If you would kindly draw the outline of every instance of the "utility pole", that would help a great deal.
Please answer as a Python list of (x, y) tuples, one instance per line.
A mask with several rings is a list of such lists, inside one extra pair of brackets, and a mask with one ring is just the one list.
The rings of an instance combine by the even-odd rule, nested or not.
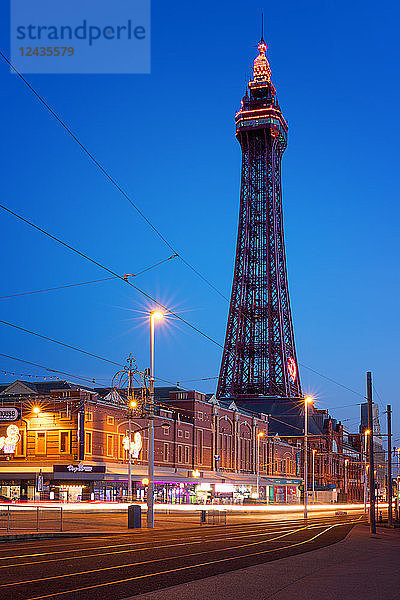
[(369, 476), (370, 498), (370, 534), (376, 534), (375, 496), (375, 482), (374, 459), (374, 429), (372, 405), (372, 376), (371, 372), (367, 372), (367, 392), (368, 414), (368, 427), (370, 432), (369, 441)]
[(388, 479), (388, 523), (389, 527), (393, 527), (393, 510), (392, 505), (393, 493), (392, 470), (392, 466), (391, 447), (392, 439), (391, 416), (392, 412), (391, 405), (387, 405), (387, 430), (388, 438), (387, 442), (388, 454), (388, 471), (387, 475)]

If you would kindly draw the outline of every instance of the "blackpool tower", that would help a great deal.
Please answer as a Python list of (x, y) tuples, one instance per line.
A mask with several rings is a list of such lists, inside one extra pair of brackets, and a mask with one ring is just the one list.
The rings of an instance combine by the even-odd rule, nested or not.
[(241, 146), (242, 158), (239, 223), (234, 274), (227, 327), (217, 392), (217, 397), (243, 399), (262, 396), (288, 398), (301, 397), (301, 389), (296, 354), (287, 280), (282, 208), (281, 162), (287, 143), (287, 125), (276, 98), (276, 92), (271, 80), (271, 73), (266, 54), (267, 46), (262, 38), (258, 46), (259, 54), (254, 61), (253, 78), (249, 83), (239, 111), (236, 115), (236, 136)]

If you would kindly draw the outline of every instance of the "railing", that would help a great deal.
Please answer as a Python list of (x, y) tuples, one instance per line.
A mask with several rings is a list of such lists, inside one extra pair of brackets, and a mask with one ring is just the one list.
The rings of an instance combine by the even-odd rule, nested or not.
[(63, 531), (63, 507), (36, 507), (8, 505), (2, 505), (0, 508), (0, 531), (38, 531)]
[(227, 510), (202, 510), (200, 514), (200, 524), (217, 525), (226, 525), (227, 515)]

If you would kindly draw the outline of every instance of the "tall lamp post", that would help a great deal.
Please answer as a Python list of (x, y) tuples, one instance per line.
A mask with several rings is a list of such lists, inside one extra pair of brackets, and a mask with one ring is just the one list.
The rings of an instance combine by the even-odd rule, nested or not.
[(312, 503), (315, 504), (315, 459), (316, 449), (312, 449)]
[(345, 459), (344, 464), (344, 489), (346, 496), (346, 502), (348, 501), (348, 497), (347, 499), (348, 493), (348, 466), (349, 460), (347, 459)]
[(308, 511), (307, 507), (308, 503), (308, 405), (312, 404), (313, 400), (309, 395), (304, 398), (305, 415), (304, 428), (304, 518), (307, 519), (308, 515)]
[(148, 417), (149, 421), (148, 436), (148, 476), (147, 499), (147, 528), (154, 528), (154, 326), (155, 320), (161, 320), (165, 315), (160, 311), (154, 310), (150, 312), (150, 367), (149, 390), (149, 412)]
[(364, 432), (364, 512), (366, 515), (367, 511), (367, 497), (368, 493), (367, 474), (367, 453), (368, 435), (370, 434), (370, 430), (366, 429)]
[(259, 478), (260, 458), (260, 438), (264, 436), (264, 432), (260, 431), (257, 435), (257, 459), (256, 480), (256, 490), (257, 498), (259, 498)]

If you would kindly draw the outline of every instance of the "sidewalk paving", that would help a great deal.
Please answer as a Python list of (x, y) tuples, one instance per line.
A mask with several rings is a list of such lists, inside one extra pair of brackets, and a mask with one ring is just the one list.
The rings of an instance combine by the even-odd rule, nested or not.
[(369, 600), (400, 600), (400, 531), (380, 528), (375, 536), (371, 536), (367, 527), (361, 525), (353, 528), (345, 539), (337, 543), (317, 550), (203, 579), (125, 599), (130, 600), (206, 600), (213, 598), (220, 600), (280, 600)]

